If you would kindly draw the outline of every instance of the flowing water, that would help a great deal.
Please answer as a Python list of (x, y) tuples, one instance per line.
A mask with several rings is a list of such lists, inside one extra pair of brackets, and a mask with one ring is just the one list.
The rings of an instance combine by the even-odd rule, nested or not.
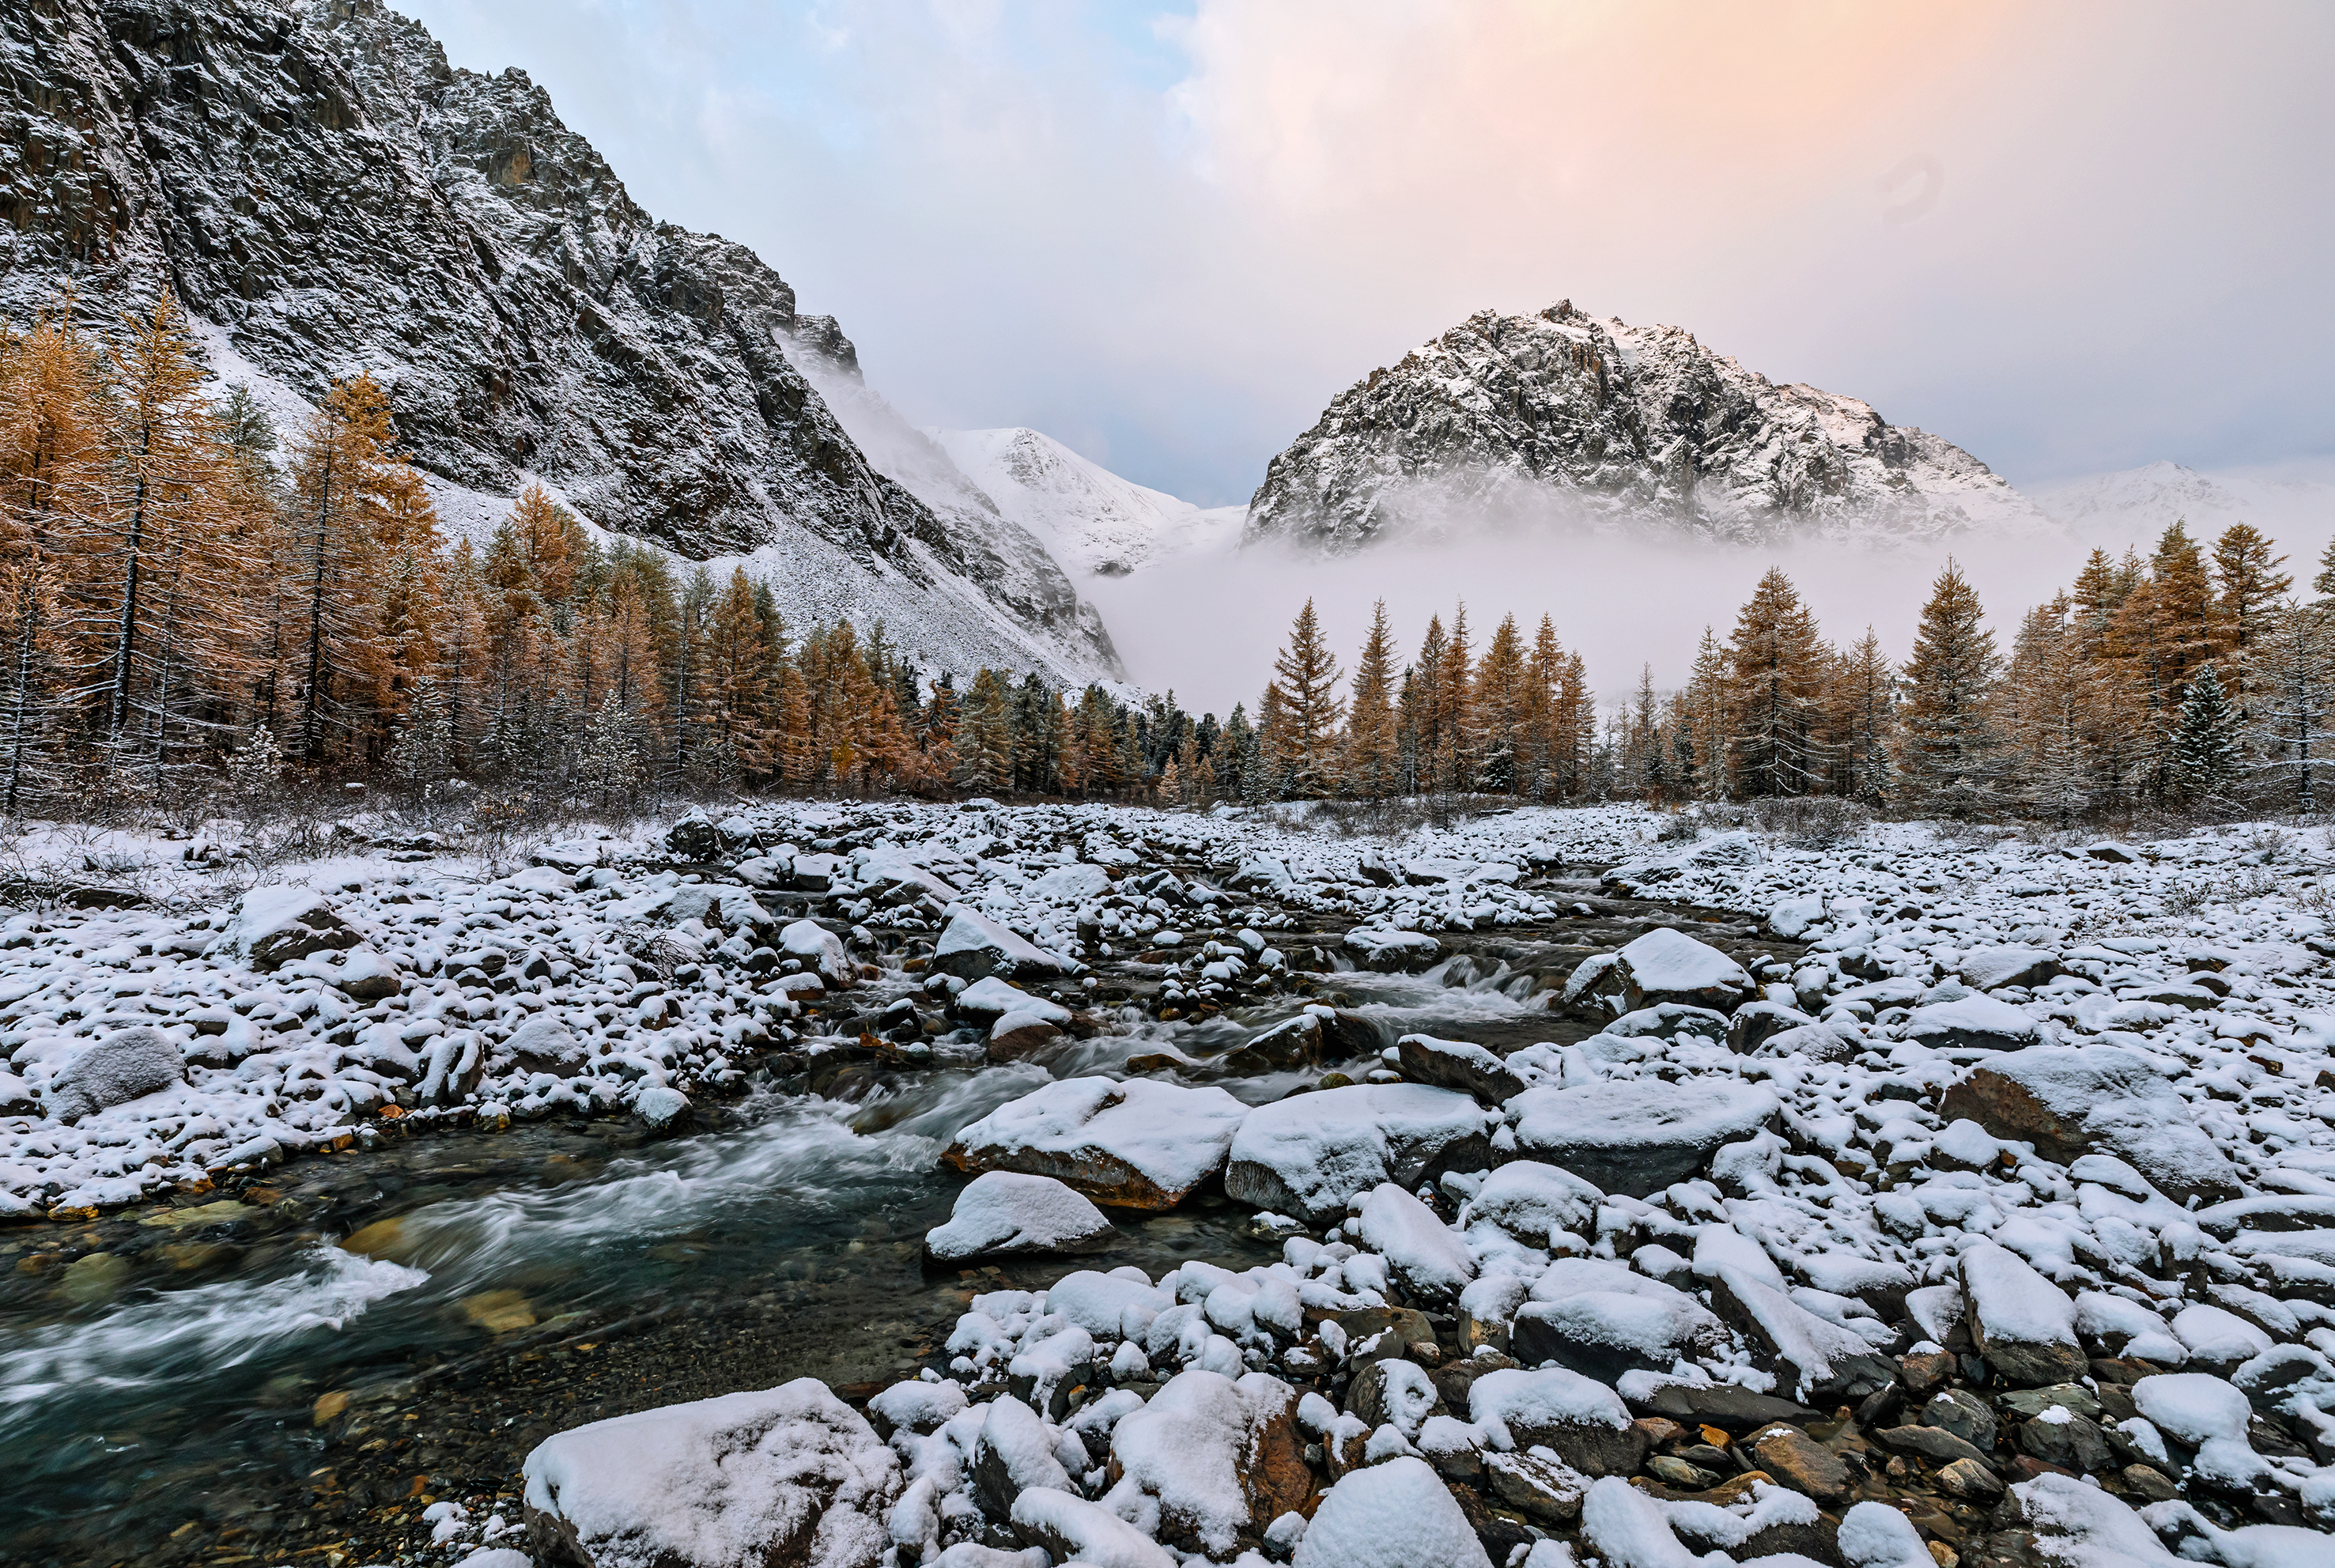
[[(517, 1462), (544, 1434), (601, 1416), (811, 1374), (851, 1391), (945, 1363), (946, 1332), (975, 1289), (1040, 1286), (1073, 1266), (1136, 1263), (1155, 1273), (1191, 1256), (1243, 1265), (1277, 1253), (1233, 1205), (1202, 1196), (1169, 1215), (1119, 1215), (1125, 1244), (1100, 1259), (932, 1273), (921, 1263), (921, 1234), (945, 1216), (957, 1184), (935, 1161), (959, 1128), (1050, 1078), (1117, 1070), (1130, 1053), (1161, 1048), (1213, 1056), (1304, 1003), (1291, 996), (1229, 1020), (1139, 1025), (1083, 1043), (1048, 1063), (894, 1074), (873, 1098), (852, 1105), (767, 1089), (714, 1112), (707, 1131), (657, 1143), (620, 1124), (537, 1123), (498, 1136), (449, 1133), (288, 1167), (232, 1205), (196, 1213), (134, 1210), (91, 1225), (0, 1233), (0, 1563), (272, 1561), (354, 1536), (384, 1559), (375, 1542), (426, 1539), (418, 1510), (438, 1495), (511, 1507)], [(1529, 979), (1462, 957), (1423, 975), (1329, 977), (1387, 1036), (1417, 1030), (1505, 1046), (1577, 1033), (1523, 999)], [(1319, 1075), (1323, 1068), (1221, 1082), (1259, 1104)]]

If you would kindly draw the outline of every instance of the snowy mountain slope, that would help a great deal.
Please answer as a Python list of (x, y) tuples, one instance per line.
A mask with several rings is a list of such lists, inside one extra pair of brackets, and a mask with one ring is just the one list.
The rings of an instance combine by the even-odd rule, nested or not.
[[(790, 358), (808, 377), (872, 465), (928, 507), (957, 549), (961, 564), (957, 576), (982, 592), (969, 595), (945, 582), (922, 614), (960, 623), (939, 601), (952, 596), (981, 624), (998, 623), (1001, 609), (1008, 618), (999, 630), (1051, 650), (1051, 669), (1076, 681), (1124, 679), (1125, 673), (1099, 612), (1081, 599), (1051, 553), (1045, 535), (1034, 532), (964, 472), (945, 447), (912, 425), (865, 382), (854, 347), (830, 316), (799, 316), (790, 338)], [(909, 645), (934, 629), (895, 615), (887, 623)], [(978, 634), (968, 625), (950, 634), (970, 646)]]
[(1276, 539), (1334, 554), (1388, 538), (1437, 535), (1487, 525), (1672, 534), (1745, 544), (1806, 538), (1902, 540), (2051, 528), (2049, 519), (1976, 458), (1928, 431), (1889, 424), (1867, 403), (1804, 385), (1780, 385), (1703, 346), (1686, 330), (1591, 317), (1565, 302), (1529, 317), (1483, 312), (1336, 396), (1317, 423), (1274, 460), (1252, 502), (1245, 539)]
[(521, 72), (491, 77), (452, 68), (424, 29), (368, 0), (318, 5), (252, 0), (186, 7), (159, 0), (59, 0), (0, 10), (0, 194), (14, 219), (0, 234), (0, 315), (21, 321), (72, 292), (82, 315), (107, 325), (165, 282), (243, 358), (305, 401), (319, 398), (332, 377), (365, 368), (389, 387), (401, 436), (424, 469), (468, 490), (509, 495), (530, 474), (552, 482), (596, 523), (695, 558), (769, 551), (809, 563), (828, 596), (884, 608), (895, 624), (976, 604), (994, 633), (940, 655), (954, 665), (987, 661), (1080, 679), (1117, 669), (1100, 625), (1051, 562), (1003, 535), (952, 526), (865, 453), (790, 353), (799, 329), (793, 290), (746, 247), (654, 220)]
[(1066, 567), (1079, 574), (1109, 577), (1123, 576), (1172, 557), (1226, 545), (1238, 537), (1246, 508), (1205, 508), (1122, 478), (1041, 432), (1024, 427), (975, 431), (933, 431), (930, 437), (1016, 522), (1046, 543)]
[[(847, 618), (863, 628), (881, 623), (890, 642), (921, 668), (965, 672), (980, 666), (1022, 669), (1037, 663), (1060, 680), (1123, 682), (1125, 674), (1096, 610), (1077, 597), (1038, 543), (996, 515), (994, 508), (880, 399), (861, 385), (856, 397), (838, 397), (841, 422), (869, 436), (869, 461), (928, 502), (965, 543), (962, 555), (981, 566), (991, 587), (926, 559), (927, 581), (913, 582), (880, 559), (871, 567), (809, 530), (789, 530), (751, 551), (690, 557), (658, 540), (617, 533), (601, 527), (556, 478), (523, 470), (513, 478), (516, 489), (540, 483), (557, 500), (576, 509), (594, 540), (604, 545), (621, 538), (664, 552), (684, 576), (701, 564), (719, 580), (740, 566), (754, 579), (770, 583), (786, 615), (796, 624)], [(223, 383), (242, 383), (281, 430), (296, 429), (314, 410), (296, 390), (245, 358), (216, 324), (196, 321), (195, 331), (214, 377)], [(510, 510), (514, 497), (424, 473), (444, 537), (482, 547)], [(829, 349), (799, 348), (810, 374), (823, 382), (836, 378)], [(882, 439), (906, 431), (916, 444), (896, 450)], [(831, 334), (854, 378), (857, 374), (848, 343)]]
[(2145, 543), (2174, 521), (2185, 521), (2193, 536), (2209, 536), (2242, 520), (2275, 537), (2292, 558), (2311, 559), (2335, 529), (2335, 464), (2323, 462), (2270, 469), (2204, 472), (2170, 461), (2159, 461), (2136, 468), (2034, 489), (2030, 492), (2047, 513), (2088, 541)]

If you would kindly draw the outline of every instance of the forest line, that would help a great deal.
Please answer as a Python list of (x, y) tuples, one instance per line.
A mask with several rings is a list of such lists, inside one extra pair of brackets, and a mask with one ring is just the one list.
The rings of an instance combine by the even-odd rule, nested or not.
[(1685, 684), (1664, 694), (1646, 669), (1624, 698), (1602, 709), (1584, 663), (1545, 614), (1528, 633), (1511, 615), (1479, 643), (1462, 604), (1402, 658), (1382, 601), (1347, 677), (1310, 601), (1296, 617), (1255, 710), (1192, 717), (1168, 693), (1129, 702), (1098, 683), (1069, 691), (1025, 671), (922, 672), (879, 625), (789, 624), (766, 583), (680, 569), (659, 551), (621, 540), (606, 547), (540, 487), (529, 487), (483, 545), (445, 540), (421, 475), (397, 448), (385, 392), (364, 373), (340, 380), (298, 429), (278, 432), (241, 386), (213, 396), (186, 323), (170, 296), (102, 338), (53, 316), (0, 337), (0, 811), (11, 816), (202, 788), (229, 770), (381, 781), (423, 792), (456, 779), (509, 782), (609, 802), (666, 789), (1048, 795), (1196, 803), (1468, 793), (1550, 802), (1839, 797), (1899, 813), (2049, 818), (2240, 804), (2313, 811), (2335, 662), (2335, 546), (2302, 600), (2272, 543), (2242, 522), (2204, 547), (2175, 522), (2146, 557), (2095, 552), (2074, 583), (2024, 615), (2002, 649), (1965, 576), (1951, 562), (1933, 583), (1908, 661), (1894, 665), (1873, 630), (1836, 647), (1779, 568), (1760, 578), (1725, 638), (1706, 626)]

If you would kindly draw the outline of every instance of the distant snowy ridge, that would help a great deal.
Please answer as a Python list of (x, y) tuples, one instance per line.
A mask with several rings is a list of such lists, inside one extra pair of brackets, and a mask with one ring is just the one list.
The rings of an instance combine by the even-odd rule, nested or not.
[(1241, 506), (1206, 508), (1122, 478), (1042, 433), (1025, 427), (973, 431), (932, 431), (927, 432), (1014, 522), (1045, 542), (1066, 568), (1084, 576), (1123, 576), (1169, 557), (1231, 543), (1239, 534), (1247, 509)]
[(1245, 539), (1274, 539), (1328, 553), (1484, 527), (1679, 535), (1752, 545), (1808, 538), (1886, 542), (2054, 530), (2050, 519), (1979, 460), (1937, 435), (1887, 421), (1865, 402), (1800, 384), (1780, 385), (1703, 345), (1685, 329), (1593, 317), (1565, 302), (1528, 317), (1484, 311), (1337, 395), (1316, 424), (1274, 458), (1251, 504)]
[(2335, 463), (2292, 465), (2275, 469), (2205, 472), (2162, 460), (2136, 468), (2030, 489), (2035, 500), (2048, 514), (2087, 540), (2146, 539), (2178, 520), (2195, 536), (2216, 534), (2233, 523), (2246, 521), (2276, 539), (2293, 560), (2311, 561), (2335, 526)]

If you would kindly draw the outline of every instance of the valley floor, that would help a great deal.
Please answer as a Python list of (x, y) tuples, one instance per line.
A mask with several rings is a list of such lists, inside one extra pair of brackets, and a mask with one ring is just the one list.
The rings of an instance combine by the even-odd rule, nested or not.
[(2147, 844), (2034, 842), (1899, 824), (1809, 847), (1630, 808), (1503, 810), (1395, 839), (1344, 836), (1326, 813), (776, 802), (490, 855), (355, 816), (326, 856), (252, 874), (214, 843), (42, 830), (21, 860), (79, 857), (100, 886), (0, 919), (0, 1447), (19, 1480), (0, 1505), (12, 1562), (228, 1561), (726, 1562), (786, 1536), (816, 1563), (1456, 1563), (1915, 1562), (2325, 1562), (2335, 1500), (2335, 970), (2321, 833), (2259, 824)]

